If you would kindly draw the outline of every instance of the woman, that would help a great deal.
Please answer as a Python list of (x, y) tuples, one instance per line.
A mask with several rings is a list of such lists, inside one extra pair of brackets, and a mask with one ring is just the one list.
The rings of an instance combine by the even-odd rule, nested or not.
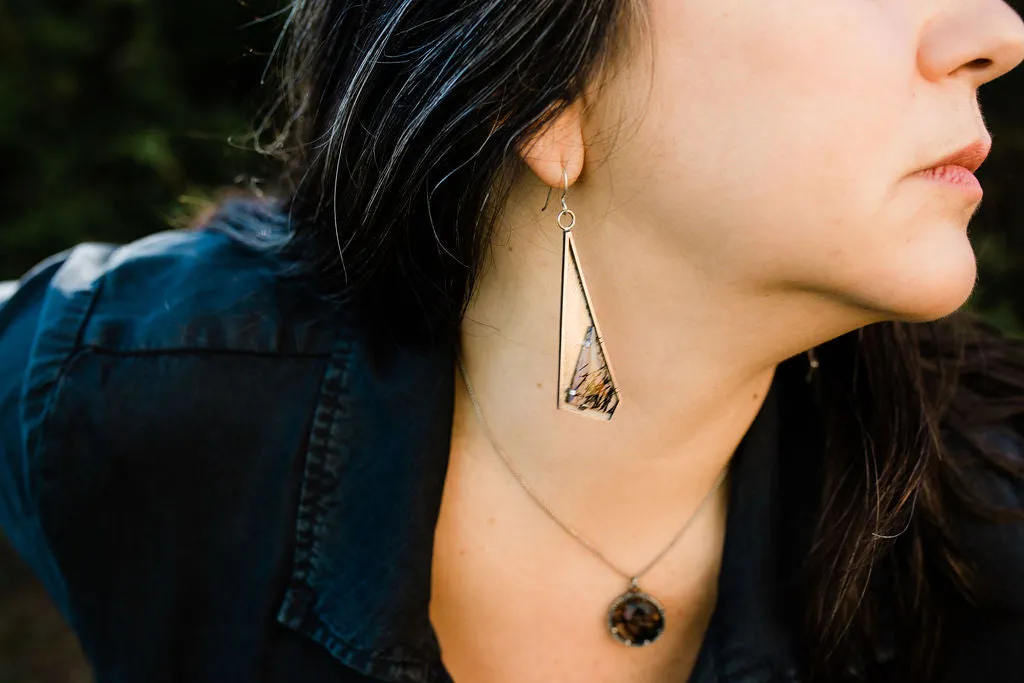
[(724, 2), (720, 0), (615, 0), (463, 2), (388, 0), (374, 3), (296, 2), (290, 6), (280, 61), (277, 136), (263, 150), (283, 160), (283, 181), (265, 195), (226, 199), (193, 230), (162, 233), (125, 246), (83, 244), (53, 257), (0, 293), (0, 412), (4, 529), (76, 629), (100, 681), (347, 681), (570, 682), (1019, 681), (1024, 674), (1024, 347), (961, 311), (977, 275), (966, 228), (982, 196), (972, 174), (991, 148), (975, 92), (1024, 60), (1024, 23), (1002, 0)]

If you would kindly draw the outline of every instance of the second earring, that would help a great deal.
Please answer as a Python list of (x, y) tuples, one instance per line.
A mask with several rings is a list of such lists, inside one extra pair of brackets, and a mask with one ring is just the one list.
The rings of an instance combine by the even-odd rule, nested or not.
[(567, 208), (566, 197), (568, 186), (567, 171), (563, 168), (564, 187), (561, 199), (561, 210), (556, 220), (563, 233), (558, 382), (557, 407), (597, 419), (610, 420), (620, 401), (620, 395), (585, 281), (572, 231), (576, 221), (575, 213)]

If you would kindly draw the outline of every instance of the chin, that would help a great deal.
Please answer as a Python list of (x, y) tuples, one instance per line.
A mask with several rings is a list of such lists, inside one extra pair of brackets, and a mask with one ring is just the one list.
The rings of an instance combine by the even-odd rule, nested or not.
[(954, 254), (946, 254), (944, 259), (938, 252), (927, 259), (921, 259), (900, 277), (893, 279), (894, 285), (890, 290), (887, 305), (893, 318), (910, 322), (930, 322), (947, 316), (959, 310), (969, 299), (977, 283), (977, 266), (973, 251), (968, 248), (967, 253), (962, 250)]
[(877, 256), (869, 266), (859, 270), (853, 278), (855, 293), (847, 290), (856, 305), (870, 312), (872, 318), (883, 320), (899, 320), (907, 322), (930, 322), (948, 316), (963, 307), (973, 292), (977, 279), (977, 264), (975, 255), (962, 227), (958, 232), (932, 233), (924, 240), (917, 240), (904, 244), (902, 249), (897, 251), (891, 248), (883, 255)]

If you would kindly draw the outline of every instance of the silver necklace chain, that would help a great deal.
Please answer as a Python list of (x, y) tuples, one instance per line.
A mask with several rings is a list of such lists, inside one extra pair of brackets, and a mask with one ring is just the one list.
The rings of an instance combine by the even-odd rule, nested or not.
[(458, 354), (458, 360), (460, 371), (478, 419), (486, 434), (493, 448), (531, 498), (560, 526), (570, 535), (611, 568), (623, 577), (631, 581), (633, 585), (667, 553), (685, 533), (706, 504), (718, 490), (726, 477), (729, 467), (728, 461), (722, 469), (714, 485), (708, 492), (683, 526), (669, 544), (640, 571), (634, 574), (624, 571), (606, 557), (590, 541), (571, 525), (561, 520), (554, 512), (535, 492), (527, 483), (522, 475), (498, 444), (486, 420), (469, 379), (461, 354)]

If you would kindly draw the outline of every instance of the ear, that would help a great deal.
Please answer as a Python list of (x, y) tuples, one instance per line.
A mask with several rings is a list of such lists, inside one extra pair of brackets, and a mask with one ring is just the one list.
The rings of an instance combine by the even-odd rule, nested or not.
[(576, 181), (582, 171), (585, 155), (582, 128), (582, 102), (578, 100), (563, 110), (561, 114), (521, 147), (519, 152), (524, 161), (541, 181), (554, 188), (560, 188), (564, 185), (562, 171), (564, 166), (570, 186)]

